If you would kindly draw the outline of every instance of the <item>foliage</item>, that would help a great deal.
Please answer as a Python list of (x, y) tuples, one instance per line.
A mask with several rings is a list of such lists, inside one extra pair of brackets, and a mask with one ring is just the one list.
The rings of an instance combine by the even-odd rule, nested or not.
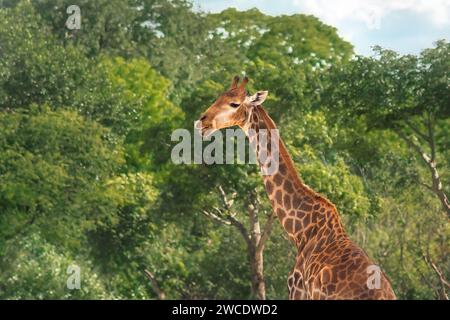
[(78, 245), (77, 241), (79, 232), (78, 228), (89, 228), (95, 219), (104, 219), (109, 209), (98, 202), (96, 198), (101, 196), (104, 191), (103, 182), (113, 174), (123, 163), (123, 153), (120, 147), (107, 140), (108, 130), (93, 122), (87, 121), (72, 111), (51, 111), (44, 107), (35, 107), (27, 113), (2, 113), (0, 119), (2, 129), (0, 171), (2, 183), (0, 194), (2, 211), (1, 220), (3, 227), (1, 233), (3, 237), (10, 238), (20, 235), (24, 228), (38, 226), (43, 230), (41, 237), (49, 237), (50, 242)]
[(81, 280), (83, 284), (79, 290), (68, 290), (66, 286), (68, 276), (67, 269), (78, 259), (63, 252), (54, 245), (50, 244), (40, 237), (38, 232), (20, 239), (13, 247), (8, 248), (7, 258), (2, 261), (2, 270), (0, 290), (1, 298), (16, 299), (111, 299), (112, 297), (106, 289), (104, 284), (99, 279), (99, 275), (93, 270), (93, 266), (85, 263), (80, 266), (78, 261), (76, 266), (80, 267), (82, 276)]

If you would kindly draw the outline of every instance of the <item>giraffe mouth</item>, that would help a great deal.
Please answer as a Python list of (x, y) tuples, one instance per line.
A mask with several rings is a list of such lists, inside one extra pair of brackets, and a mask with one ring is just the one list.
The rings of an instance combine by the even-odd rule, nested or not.
[(195, 122), (195, 128), (200, 134), (203, 138), (205, 138), (209, 137), (212, 133), (216, 131), (211, 125), (205, 125), (200, 120)]
[(205, 127), (202, 127), (200, 133), (203, 138), (207, 138), (211, 136), (216, 130), (217, 132), (217, 129), (215, 129), (209, 126)]

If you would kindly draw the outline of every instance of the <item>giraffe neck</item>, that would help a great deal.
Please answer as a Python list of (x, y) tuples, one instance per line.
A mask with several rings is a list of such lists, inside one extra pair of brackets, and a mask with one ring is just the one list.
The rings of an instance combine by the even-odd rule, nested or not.
[[(296, 244), (298, 250), (302, 250), (309, 242), (324, 242), (333, 241), (340, 237), (346, 237), (340, 218), (334, 205), (324, 197), (316, 193), (302, 181), (286, 148), (282, 140), (277, 134), (274, 139), (278, 140), (278, 169), (272, 174), (263, 176), (265, 186), (270, 202), (282, 225), (292, 241)], [(247, 134), (257, 156), (261, 150), (258, 133), (264, 128), (270, 137), (266, 140), (270, 142), (271, 130), (276, 130), (276, 126), (273, 121), (262, 107), (258, 106), (253, 109), (248, 126), (244, 130)], [(264, 171), (264, 165), (259, 161), (260, 168)], [(257, 134), (248, 134), (251, 128), (252, 132)], [(268, 150), (269, 158), (271, 155), (270, 150)], [(270, 143), (268, 148), (271, 149)]]

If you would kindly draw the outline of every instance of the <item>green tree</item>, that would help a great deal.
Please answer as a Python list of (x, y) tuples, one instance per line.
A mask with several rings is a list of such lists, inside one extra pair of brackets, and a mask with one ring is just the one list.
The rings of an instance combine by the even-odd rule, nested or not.
[(363, 178), (367, 189), (378, 198), (378, 215), (356, 222), (353, 235), (384, 267), (394, 284), (398, 297), (409, 299), (429, 299), (434, 294), (437, 299), (447, 299), (448, 259), (448, 225), (443, 213), (447, 212), (446, 200), (447, 188), (444, 183), (448, 178), (448, 139), (449, 121), (448, 117), (449, 73), (448, 57), (449, 47), (447, 42), (439, 41), (435, 48), (424, 50), (420, 56), (401, 56), (391, 51), (376, 48), (375, 57), (358, 57), (345, 65), (332, 67), (323, 80), (330, 84), (321, 97), (330, 120), (346, 130), (340, 130), (337, 149), (346, 150), (350, 156), (352, 170)]
[(0, 118), (2, 133), (0, 142), (1, 154), (0, 174), (2, 182), (0, 195), (2, 208), (1, 223), (2, 227), (1, 234), (3, 239), (12, 239), (38, 226), (43, 231), (41, 237), (51, 239), (56, 243), (77, 245), (79, 228), (88, 228), (98, 219), (102, 219), (109, 213), (107, 208), (102, 209), (98, 200), (105, 191), (102, 182), (111, 176), (123, 162), (123, 149), (113, 141), (108, 141), (108, 130), (95, 123), (87, 120), (72, 111), (62, 111), (54, 112), (45, 107), (36, 107), (27, 112), (1, 113)]
[[(362, 117), (368, 122), (370, 129), (377, 129), (381, 128), (393, 130), (410, 148), (421, 160), (429, 172), (429, 182), (418, 179), (417, 184), (424, 187), (436, 195), (448, 216), (450, 216), (450, 205), (447, 195), (448, 191), (442, 182), (439, 172), (439, 164), (438, 157), (444, 152), (448, 141), (445, 134), (448, 129), (448, 121), (450, 113), (450, 43), (443, 41), (438, 41), (435, 48), (424, 50), (419, 57), (413, 56), (400, 56), (394, 52), (379, 48), (375, 48), (377, 56), (372, 58), (358, 57), (351, 63), (335, 70), (330, 81), (331, 85), (327, 94), (331, 108), (337, 108), (342, 118), (352, 119), (356, 117)], [(449, 165), (444, 161), (441, 166)]]
[[(41, 1), (32, 1), (31, 4), (39, 16), (45, 26), (60, 44), (73, 45), (91, 57), (97, 56), (101, 54), (110, 54), (129, 57), (136, 54), (136, 44), (133, 40), (133, 31), (139, 11), (134, 1), (106, 0), (93, 1), (83, 0), (77, 1), (76, 5), (80, 8), (81, 26), (80, 30), (69, 30), (66, 26), (66, 22), (70, 14), (67, 12), (67, 8), (76, 3), (66, 0), (45, 0)], [(14, 0), (15, 4), (20, 6), (21, 0)]]

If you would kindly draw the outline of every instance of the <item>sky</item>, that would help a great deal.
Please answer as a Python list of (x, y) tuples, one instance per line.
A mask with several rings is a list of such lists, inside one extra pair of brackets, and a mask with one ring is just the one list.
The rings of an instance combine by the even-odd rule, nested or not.
[(394, 50), (403, 54), (418, 54), (422, 50), (433, 46), (434, 42), (439, 39), (445, 39), (450, 40), (450, 0), (193, 0), (194, 8), (209, 12), (219, 12), (230, 7), (245, 10), (256, 7), (265, 14), (274, 15), (303, 13), (301, 14), (311, 14), (319, 18), (324, 22), (337, 28), (339, 35), (353, 44), (357, 54), (370, 55), (372, 46), (379, 45), (385, 48)]

